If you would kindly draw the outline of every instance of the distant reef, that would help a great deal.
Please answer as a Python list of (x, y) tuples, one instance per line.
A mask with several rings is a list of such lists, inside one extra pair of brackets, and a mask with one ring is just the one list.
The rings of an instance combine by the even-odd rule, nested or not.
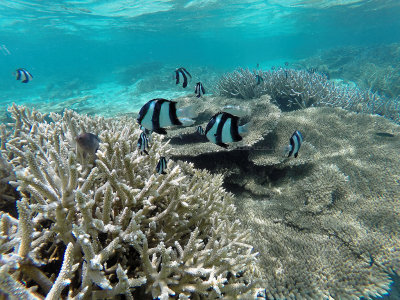
[(373, 114), (377, 114), (400, 123), (400, 99), (387, 97), (369, 89), (362, 88), (354, 84), (347, 83), (342, 80), (332, 80), (327, 72), (322, 72), (315, 68), (299, 69), (284, 66), (273, 70), (264, 71), (260, 69), (254, 69), (254, 70), (239, 68), (233, 72), (229, 72), (221, 76), (217, 84), (216, 94), (221, 96), (246, 100), (258, 98), (264, 95), (270, 95), (272, 100), (281, 110), (286, 111), (310, 107), (340, 107), (352, 111)]
[(395, 99), (400, 97), (400, 43), (394, 43), (387, 45), (381, 45), (357, 47), (353, 46), (344, 47), (340, 47), (322, 51), (316, 55), (297, 62), (297, 67), (323, 73), (328, 74), (331, 79), (337, 79), (355, 83), (362, 89), (369, 90), (382, 96)]

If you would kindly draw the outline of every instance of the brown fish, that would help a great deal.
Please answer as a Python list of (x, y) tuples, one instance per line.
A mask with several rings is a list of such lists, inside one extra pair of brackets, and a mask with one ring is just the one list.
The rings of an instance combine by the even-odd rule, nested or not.
[(99, 148), (99, 143), (101, 142), (100, 138), (96, 135), (91, 133), (82, 133), (76, 137), (76, 140), (78, 148), (86, 154), (89, 154), (94, 155)]

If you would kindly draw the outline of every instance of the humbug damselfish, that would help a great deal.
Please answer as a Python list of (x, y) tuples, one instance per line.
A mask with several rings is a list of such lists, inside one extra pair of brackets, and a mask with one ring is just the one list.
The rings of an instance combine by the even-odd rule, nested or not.
[(209, 141), (215, 144), (224, 148), (229, 146), (225, 143), (236, 142), (243, 140), (241, 134), (244, 134), (248, 132), (249, 123), (239, 126), (239, 117), (226, 112), (217, 112), (210, 120), (206, 127), (205, 134)]
[(157, 98), (149, 101), (141, 108), (137, 119), (138, 123), (146, 129), (160, 134), (166, 134), (167, 132), (165, 128), (166, 127), (177, 125), (189, 126), (195, 123), (191, 118), (196, 117), (195, 106), (189, 106), (178, 109), (176, 107), (177, 102), (168, 100), (161, 98)]
[(31, 79), (32, 81), (33, 77), (30, 72), (23, 68), (18, 68), (20, 69), (17, 69), (15, 74), (16, 76), (16, 80), (21, 80), (22, 83), (28, 83)]
[(297, 158), (299, 150), (304, 139), (300, 131), (296, 130), (292, 135), (290, 138), (289, 143), (290, 143), (285, 149), (285, 155), (287, 155), (287, 157), (293, 156), (296, 158)]

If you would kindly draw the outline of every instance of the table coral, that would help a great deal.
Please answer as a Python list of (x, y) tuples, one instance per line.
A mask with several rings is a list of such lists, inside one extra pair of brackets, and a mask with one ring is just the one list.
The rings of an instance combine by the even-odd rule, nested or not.
[[(140, 156), (135, 143), (140, 132), (132, 119), (108, 119), (83, 116), (67, 110), (62, 115), (51, 113), (48, 117), (36, 111), (13, 105), (9, 110), (15, 120), (14, 127), (2, 136), (2, 154), (12, 166), (15, 177), (13, 184), (22, 196), (17, 202), (19, 219), (2, 212), (0, 216), (0, 288), (12, 297), (59, 299), (99, 299), (110, 298), (123, 294), (128, 300), (138, 295), (162, 299), (177, 298), (182, 299), (254, 297), (252, 274), (255, 267), (256, 254), (247, 242), (249, 234), (234, 217), (235, 210), (231, 194), (222, 189), (222, 176), (195, 169), (189, 163), (170, 161), (166, 175), (155, 175), (155, 167), (160, 156), (168, 154), (171, 148), (155, 135), (148, 155)], [(90, 132), (99, 136), (102, 141), (94, 164), (77, 161), (74, 138), (82, 132)]]
[[(204, 143), (202, 153), (193, 154), (200, 146), (188, 143), (182, 154), (176, 152), (176, 158), (192, 161), (198, 167), (225, 174), (225, 187), (234, 192), (242, 226), (251, 231), (250, 240), (260, 254), (258, 268), (265, 290), (259, 295), (268, 299), (370, 299), (387, 293), (394, 277), (400, 272), (400, 189), (400, 161), (398, 155), (399, 125), (380, 116), (347, 111), (343, 109), (315, 107), (288, 112), (281, 112), (274, 128), (259, 126), (252, 128), (260, 139), (246, 147), (235, 147), (217, 152), (207, 151), (208, 144)], [(283, 150), (289, 143), (289, 138), (296, 129), (302, 132), (304, 140), (297, 158), (283, 157)], [(263, 98), (245, 101), (251, 109), (250, 115), (262, 117), (262, 112), (254, 111), (257, 106), (253, 102), (265, 102)], [(180, 139), (173, 138), (170, 144), (175, 145)], [(215, 106), (219, 98), (214, 98), (211, 105)], [(183, 135), (182, 140), (189, 140)], [(263, 117), (268, 120), (268, 114)]]

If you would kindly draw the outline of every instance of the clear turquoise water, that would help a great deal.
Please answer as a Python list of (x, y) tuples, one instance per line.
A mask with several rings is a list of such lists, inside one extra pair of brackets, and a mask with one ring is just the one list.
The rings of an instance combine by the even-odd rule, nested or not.
[[(89, 104), (110, 108), (120, 96), (125, 104), (144, 101), (137, 92), (128, 102), (129, 94), (123, 92), (127, 85), (135, 81), (121, 83), (121, 71), (132, 68), (133, 77), (140, 78), (141, 72), (160, 73), (159, 64), (165, 69), (183, 66), (192, 69), (199, 67), (219, 72), (230, 71), (239, 66), (255, 67), (258, 63), (263, 67), (308, 57), (322, 50), (340, 46), (358, 46), (386, 44), (400, 41), (400, 0), (357, 1), (353, 0), (329, 1), (298, 0), (244, 1), (227, 0), (159, 1), (97, 1), (93, 0), (77, 1), (14, 1), (2, 0), (0, 4), (0, 64), (0, 103), (2, 107), (12, 102), (50, 104), (74, 96), (83, 96), (89, 93), (99, 100)], [(18, 67), (25, 67), (33, 74), (34, 80), (28, 84), (20, 84), (12, 74)], [(145, 63), (153, 63), (148, 70), (134, 67)]]

